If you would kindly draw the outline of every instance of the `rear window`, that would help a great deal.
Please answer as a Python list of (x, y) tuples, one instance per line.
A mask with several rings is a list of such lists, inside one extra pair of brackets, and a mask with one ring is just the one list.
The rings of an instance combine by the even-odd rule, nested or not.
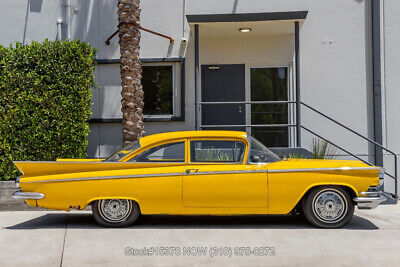
[(185, 142), (177, 142), (175, 143), (171, 143), (165, 144), (151, 148), (129, 160), (128, 162), (185, 162)]
[(109, 157), (104, 160), (104, 162), (117, 162), (126, 156), (134, 151), (135, 151), (140, 148), (140, 144), (139, 140), (136, 141), (131, 143), (119, 150)]

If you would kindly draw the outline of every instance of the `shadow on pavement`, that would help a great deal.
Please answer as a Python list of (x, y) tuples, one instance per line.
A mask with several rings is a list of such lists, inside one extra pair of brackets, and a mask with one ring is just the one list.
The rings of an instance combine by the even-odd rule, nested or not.
[[(309, 224), (302, 216), (279, 216), (275, 215), (265, 216), (255, 215), (243, 216), (186, 216), (164, 215), (148, 215), (140, 217), (136, 223), (128, 228), (135, 229), (228, 229), (317, 229)], [(71, 214), (61, 213), (51, 213), (5, 228), (14, 230), (23, 229), (51, 229), (64, 228), (67, 226), (71, 229), (96, 229), (103, 228), (95, 222), (90, 213), (75, 213)], [(342, 229), (357, 230), (375, 230), (380, 228), (365, 218), (354, 215), (352, 220)]]

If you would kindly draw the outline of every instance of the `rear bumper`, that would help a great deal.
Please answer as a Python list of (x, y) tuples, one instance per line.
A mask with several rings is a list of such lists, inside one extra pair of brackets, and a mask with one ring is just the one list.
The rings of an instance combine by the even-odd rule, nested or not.
[(359, 209), (373, 209), (380, 205), (383, 202), (387, 200), (387, 199), (383, 194), (383, 193), (379, 191), (374, 191), (376, 192), (362, 192), (359, 194), (364, 196), (357, 197), (353, 199), (355, 203), (356, 202)]
[(44, 194), (36, 192), (23, 192), (20, 190), (18, 191), (14, 191), (16, 192), (12, 193), (12, 197), (15, 199), (36, 199), (36, 200), (44, 198)]

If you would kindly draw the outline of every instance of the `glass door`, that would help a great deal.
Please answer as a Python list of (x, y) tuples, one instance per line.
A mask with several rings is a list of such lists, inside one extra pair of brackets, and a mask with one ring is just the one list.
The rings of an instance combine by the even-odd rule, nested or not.
[[(288, 91), (289, 86), (288, 71), (288, 67), (255, 67), (250, 69), (250, 85), (251, 101), (284, 101), (288, 100)], [(288, 124), (289, 113), (288, 104), (251, 104), (251, 124)], [(251, 127), (251, 135), (262, 142), (266, 147), (288, 147), (289, 141), (289, 129), (286, 127)]]

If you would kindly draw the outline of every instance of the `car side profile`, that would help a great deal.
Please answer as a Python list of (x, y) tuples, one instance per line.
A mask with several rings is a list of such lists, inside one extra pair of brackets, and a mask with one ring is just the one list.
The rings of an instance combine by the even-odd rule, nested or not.
[(281, 159), (258, 141), (244, 132), (228, 131), (183, 131), (150, 135), (128, 145), (106, 159), (67, 159), (50, 162), (13, 162), (24, 175), (16, 180), (20, 190), (13, 193), (14, 198), (22, 198), (31, 206), (59, 210), (82, 209), (91, 204), (95, 220), (103, 226), (114, 227), (124, 227), (133, 224), (141, 214), (208, 215), (290, 214), (294, 211), (302, 212), (310, 223), (317, 227), (328, 228), (335, 228), (343, 226), (351, 220), (356, 205), (361, 209), (375, 208), (386, 199), (377, 188), (383, 169), (367, 165), (359, 161), (339, 160)]

